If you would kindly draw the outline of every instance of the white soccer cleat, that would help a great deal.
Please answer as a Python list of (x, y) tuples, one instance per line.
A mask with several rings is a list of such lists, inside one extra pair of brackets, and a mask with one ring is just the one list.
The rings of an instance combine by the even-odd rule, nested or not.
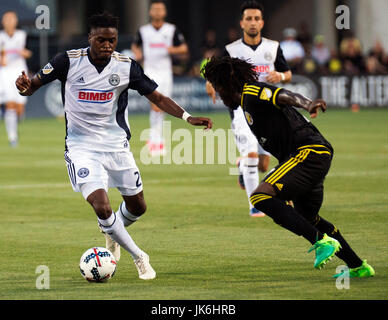
[(139, 274), (139, 278), (143, 280), (150, 280), (155, 278), (156, 277), (156, 273), (152, 267), (149, 262), (149, 258), (148, 254), (144, 253), (140, 256), (140, 257), (134, 260), (134, 262)]
[(120, 259), (121, 254), (120, 251), (120, 245), (111, 238), (108, 234), (104, 233), (104, 234), (106, 241), (106, 249), (108, 249), (114, 256), (117, 263)]

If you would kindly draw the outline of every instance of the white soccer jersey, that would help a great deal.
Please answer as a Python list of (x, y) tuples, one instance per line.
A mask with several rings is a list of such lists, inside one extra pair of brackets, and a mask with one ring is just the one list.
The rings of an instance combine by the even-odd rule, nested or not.
[(183, 36), (179, 33), (178, 33), (175, 25), (165, 22), (160, 29), (155, 29), (150, 23), (139, 28), (137, 44), (142, 46), (143, 53), (144, 69), (147, 74), (154, 76), (154, 74), (172, 77), (172, 59), (170, 54), (168, 53), (167, 48), (184, 42)]
[(25, 48), (26, 44), (26, 38), (27, 36), (25, 31), (21, 30), (15, 30), (14, 34), (10, 37), (3, 29), (0, 33), (0, 50), (4, 50), (6, 59), (6, 67), (17, 68), (19, 71), (26, 70), (26, 63), (25, 59), (21, 56), (20, 51)]
[(277, 54), (279, 45), (279, 42), (275, 41), (262, 37), (262, 41), (258, 47), (254, 50), (240, 39), (233, 42), (225, 46), (226, 50), (231, 57), (239, 58), (248, 61), (256, 66), (256, 70), (259, 74), (259, 81), (266, 82), (266, 77), (270, 71), (275, 71), (275, 62), (277, 58)]
[(66, 122), (66, 146), (69, 150), (73, 147), (96, 151), (108, 152), (121, 151), (128, 147), (128, 142), (130, 135), (127, 106), (128, 102), (128, 89), (135, 89), (142, 95), (151, 93), (157, 87), (156, 83), (145, 76), (140, 66), (133, 60), (117, 52), (113, 53), (109, 62), (105, 67), (99, 68), (93, 64), (88, 52), (88, 48), (71, 50), (57, 56), (38, 73), (38, 77), (44, 84), (59, 78), (62, 83), (62, 93)]

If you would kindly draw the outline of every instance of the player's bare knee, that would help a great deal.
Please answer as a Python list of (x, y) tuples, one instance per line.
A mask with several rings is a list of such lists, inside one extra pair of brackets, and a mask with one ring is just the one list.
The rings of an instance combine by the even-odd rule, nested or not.
[(140, 196), (141, 195), (134, 197), (124, 197), (125, 205), (128, 211), (132, 214), (136, 216), (140, 216), (144, 214), (146, 212), (147, 206), (142, 195)]

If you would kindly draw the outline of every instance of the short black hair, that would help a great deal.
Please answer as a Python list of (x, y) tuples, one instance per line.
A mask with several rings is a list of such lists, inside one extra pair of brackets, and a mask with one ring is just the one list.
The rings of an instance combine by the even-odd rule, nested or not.
[(264, 15), (264, 9), (263, 5), (259, 3), (254, 0), (246, 0), (248, 1), (244, 1), (240, 8), (241, 16), (242, 17), (246, 9), (257, 9), (261, 11), (263, 17)]
[(212, 57), (204, 66), (201, 71), (205, 79), (209, 81), (213, 86), (222, 88), (230, 92), (237, 92), (241, 93), (245, 83), (258, 81), (258, 75), (253, 64), (245, 60), (240, 59), (227, 56), (222, 57)]
[(102, 12), (104, 13), (95, 14), (88, 18), (90, 30), (94, 28), (114, 28), (118, 29), (119, 19), (119, 18), (110, 13), (106, 11)]
[(152, 6), (154, 4), (161, 3), (165, 5), (166, 7), (166, 5), (165, 1), (161, 0), (151, 0), (150, 2), (150, 6)]

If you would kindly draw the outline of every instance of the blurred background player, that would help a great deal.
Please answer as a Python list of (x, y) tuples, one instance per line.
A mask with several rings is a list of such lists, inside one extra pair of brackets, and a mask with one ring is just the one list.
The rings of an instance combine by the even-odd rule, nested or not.
[[(143, 61), (144, 70), (147, 75), (158, 83), (160, 93), (171, 97), (173, 84), (172, 55), (182, 55), (188, 53), (188, 48), (183, 35), (177, 30), (176, 26), (165, 21), (167, 14), (167, 10), (164, 1), (153, 1), (150, 6), (149, 13), (150, 19), (150, 23), (140, 27), (131, 48), (137, 61)], [(164, 154), (163, 124), (164, 114), (157, 106), (151, 103), (150, 120), (150, 132), (149, 141), (147, 142), (150, 154), (155, 156)]]
[[(278, 42), (262, 37), (261, 32), (264, 26), (263, 14), (264, 12), (263, 6), (255, 1), (245, 1), (241, 7), (241, 13), (240, 26), (243, 31), (243, 37), (225, 46), (224, 56), (236, 57), (247, 60), (255, 66), (261, 82), (265, 82), (273, 84), (290, 82), (292, 75), (289, 67), (286, 62)], [(248, 201), (251, 194), (259, 184), (259, 171), (263, 172), (267, 172), (270, 159), (270, 154), (263, 149), (260, 145), (247, 124), (241, 106), (235, 110), (230, 110), (232, 121), (231, 125), (235, 136), (236, 144), (240, 154), (241, 158), (239, 162), (239, 183), (242, 188), (246, 190)], [(263, 217), (264, 213), (259, 212), (249, 201), (250, 215), (254, 217)], [(213, 99), (215, 103), (215, 91), (211, 84), (207, 80), (206, 87), (207, 92)]]
[(15, 147), (18, 143), (18, 120), (24, 115), (24, 106), (26, 102), (26, 97), (20, 96), (17, 89), (14, 84), (16, 79), (22, 70), (27, 70), (26, 60), (33, 55), (31, 51), (25, 48), (26, 44), (26, 32), (22, 30), (17, 30), (18, 19), (17, 14), (12, 11), (6, 11), (2, 17), (2, 25), (4, 29), (0, 31), (0, 71), (1, 101), (5, 106), (4, 120), (10, 146)]

